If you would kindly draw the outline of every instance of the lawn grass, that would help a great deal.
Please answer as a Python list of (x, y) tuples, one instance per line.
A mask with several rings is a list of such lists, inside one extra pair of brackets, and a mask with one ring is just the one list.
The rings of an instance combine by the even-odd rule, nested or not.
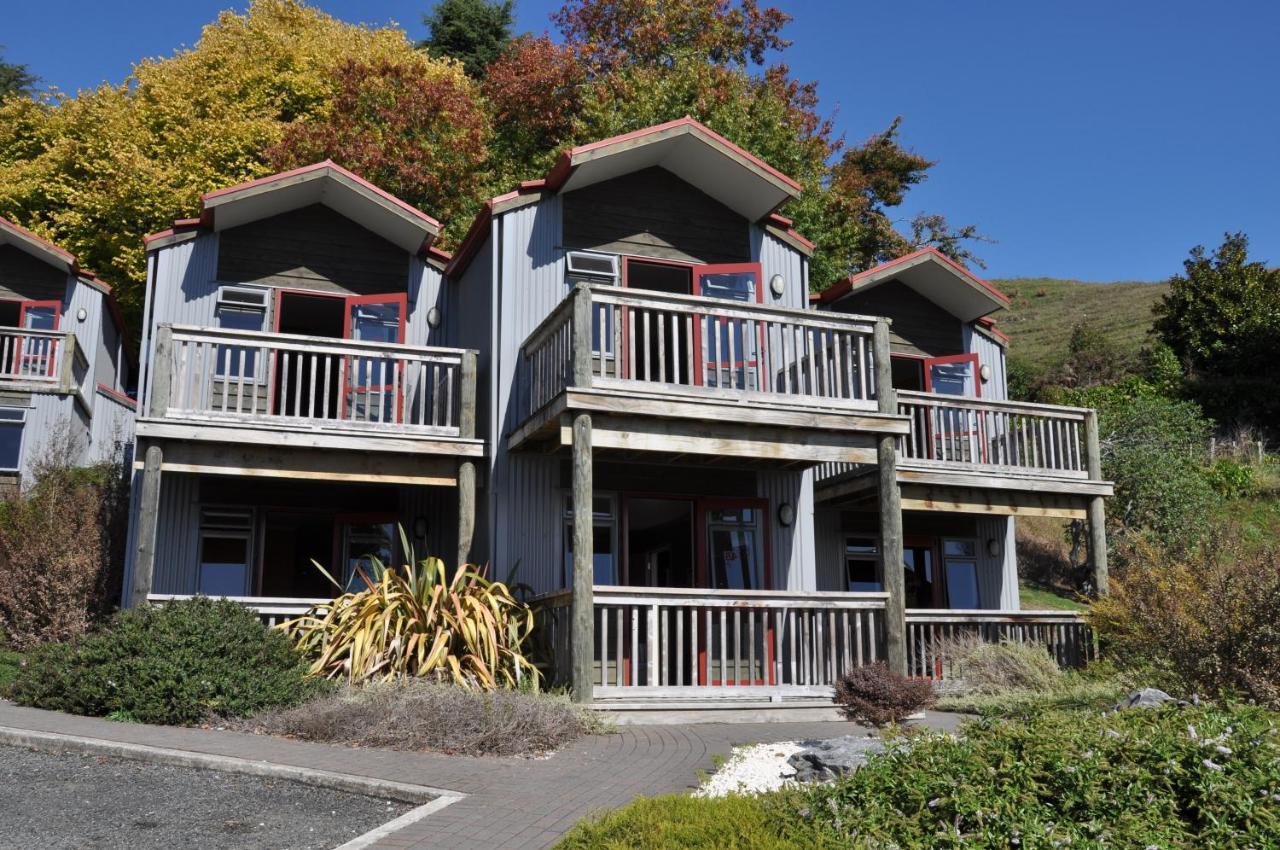
[(1054, 610), (1083, 611), (1087, 610), (1087, 604), (1061, 590), (1034, 585), (1023, 581), (1019, 585), (1020, 607), (1024, 610)]
[(1115, 343), (1121, 356), (1135, 357), (1145, 342), (1152, 323), (1152, 305), (1169, 289), (1166, 282), (1138, 282), (1092, 283), (1070, 280), (1042, 278), (994, 279), (992, 283), (1012, 298), (1010, 307), (995, 316), (1000, 328), (1011, 337), (1010, 355), (1036, 367), (1047, 368), (1057, 364), (1066, 354), (1070, 336), (1075, 324), (1083, 323), (1102, 332)]

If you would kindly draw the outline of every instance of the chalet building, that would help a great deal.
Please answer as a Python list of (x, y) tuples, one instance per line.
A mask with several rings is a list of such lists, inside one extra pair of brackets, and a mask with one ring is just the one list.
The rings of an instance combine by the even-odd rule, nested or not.
[(0, 491), (10, 491), (30, 481), (33, 467), (44, 459), (58, 459), (78, 466), (123, 459), (121, 454), (132, 449), (134, 402), (127, 391), (132, 385), (134, 364), (127, 353), (124, 323), (110, 287), (77, 264), (74, 255), (0, 217)]
[(329, 162), (206, 195), (199, 216), (151, 238), (129, 598), (136, 602), (202, 592), (238, 597), (275, 619), (328, 594), (312, 558), (351, 579), (368, 555), (399, 559), (395, 525), (403, 524), (415, 549), (488, 563), (537, 600), (555, 679), (572, 685), (576, 698), (620, 709), (825, 700), (839, 671), (880, 658), (919, 675), (935, 675), (934, 638), (956, 625), (1035, 638), (1066, 662), (1089, 652), (1074, 616), (1019, 611), (1013, 522), (1027, 514), (1090, 519), (1097, 579), (1105, 582), (1101, 476), (1091, 411), (1007, 401), (1004, 339), (990, 317), (1008, 303), (998, 291), (934, 250), (919, 251), (809, 296), (811, 245), (778, 210), (802, 191), (796, 182), (689, 118), (566, 151), (547, 176), (487, 202), (452, 258), (432, 248), (436, 223)]

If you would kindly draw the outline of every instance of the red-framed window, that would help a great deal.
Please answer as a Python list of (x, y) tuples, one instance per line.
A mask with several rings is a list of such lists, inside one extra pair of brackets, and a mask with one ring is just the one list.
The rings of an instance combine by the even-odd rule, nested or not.
[(981, 396), (980, 363), (977, 353), (925, 358), (924, 363), (924, 379), (926, 392), (942, 394)]
[[(353, 357), (347, 366), (345, 412), (360, 420), (387, 422), (401, 421), (403, 409), (403, 374), (397, 374), (404, 362), (392, 358), (378, 357)], [(346, 300), (347, 323), (344, 334), (347, 339), (384, 343), (403, 344), (408, 307), (406, 293), (350, 296)]]

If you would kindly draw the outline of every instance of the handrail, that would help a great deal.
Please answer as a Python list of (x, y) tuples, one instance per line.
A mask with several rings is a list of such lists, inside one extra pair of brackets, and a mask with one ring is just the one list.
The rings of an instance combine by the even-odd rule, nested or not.
[(808, 310), (773, 305), (646, 290), (620, 288), (608, 285), (592, 284), (587, 287), (591, 292), (593, 301), (649, 308), (657, 304), (666, 303), (683, 307), (695, 312), (710, 313), (747, 319), (756, 319), (772, 317), (801, 321), (810, 327), (842, 330), (857, 329), (870, 333), (878, 321), (890, 322), (890, 319), (838, 312)]
[(204, 326), (166, 325), (172, 328), (174, 339), (194, 339), (203, 338), (214, 342), (230, 340), (260, 341), (267, 347), (316, 352), (350, 353), (354, 351), (366, 351), (377, 354), (388, 352), (444, 358), (450, 362), (459, 362), (466, 349), (413, 345), (279, 333), (215, 328)]
[(1085, 621), (1082, 612), (1063, 610), (1028, 610), (1006, 611), (987, 609), (913, 609), (909, 608), (905, 611), (907, 622), (966, 622), (982, 622), (1075, 623)]
[(917, 391), (897, 390), (898, 401), (908, 401), (912, 403), (933, 406), (958, 406), (1007, 412), (1026, 412), (1033, 415), (1061, 416), (1062, 418), (1083, 419), (1091, 410), (1086, 408), (1010, 400), (1000, 400)]

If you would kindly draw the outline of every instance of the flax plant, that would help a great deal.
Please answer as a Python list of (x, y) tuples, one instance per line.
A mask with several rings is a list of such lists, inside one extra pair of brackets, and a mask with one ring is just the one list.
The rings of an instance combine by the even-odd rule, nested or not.
[[(312, 661), (310, 675), (356, 684), (419, 677), (447, 680), (466, 688), (490, 690), (499, 687), (537, 686), (539, 672), (521, 650), (534, 627), (533, 611), (513, 596), (508, 584), (487, 579), (482, 568), (463, 564), (450, 575), (441, 558), (415, 559), (401, 529), (408, 564), (392, 569), (371, 558), (371, 576), (362, 569), (357, 572), (366, 588), (340, 595), (279, 626)], [(314, 564), (340, 592), (343, 588), (326, 569)]]

